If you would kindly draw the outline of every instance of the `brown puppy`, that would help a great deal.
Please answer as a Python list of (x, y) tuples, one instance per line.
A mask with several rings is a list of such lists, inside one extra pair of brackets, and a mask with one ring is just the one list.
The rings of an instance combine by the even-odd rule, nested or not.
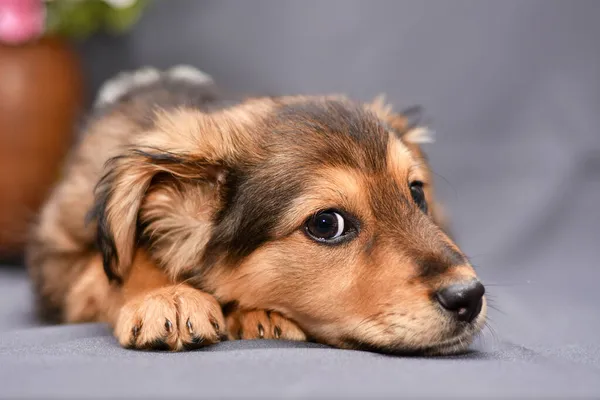
[(105, 86), (99, 104), (71, 156), (63, 178), (46, 203), (29, 245), (28, 262), (43, 316), (60, 322), (105, 321), (111, 324), (120, 343), (125, 347), (181, 350), (217, 342), (224, 337), (310, 339), (342, 348), (363, 348), (377, 351), (446, 354), (464, 350), (483, 326), (486, 310), (484, 291), (466, 257), (441, 228), (428, 165), (418, 145), (424, 131), (409, 122), (409, 115), (395, 114), (380, 101), (370, 105), (358, 104), (340, 96), (253, 98), (230, 102), (220, 99), (211, 80), (196, 70), (180, 68), (163, 73), (149, 70), (119, 77)]

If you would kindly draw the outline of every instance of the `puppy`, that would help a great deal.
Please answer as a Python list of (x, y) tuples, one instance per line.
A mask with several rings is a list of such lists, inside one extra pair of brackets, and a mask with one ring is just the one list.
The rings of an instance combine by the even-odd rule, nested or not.
[(419, 145), (428, 139), (426, 131), (413, 123), (417, 110), (395, 113), (380, 100), (364, 105), (340, 96), (295, 96), (224, 99), (209, 76), (189, 67), (179, 67), (163, 72), (149, 69), (119, 76), (104, 86), (97, 104), (68, 161), (62, 179), (45, 204), (28, 246), (27, 261), (37, 296), (38, 310), (47, 319), (60, 322), (105, 321), (111, 325), (120, 344), (128, 348), (181, 350), (201, 347), (225, 339), (279, 338), (293, 340), (312, 340), (337, 347), (392, 353), (446, 354), (464, 351), (480, 331), (486, 318), (485, 292), (466, 256), (445, 232), (433, 191), (431, 172)]

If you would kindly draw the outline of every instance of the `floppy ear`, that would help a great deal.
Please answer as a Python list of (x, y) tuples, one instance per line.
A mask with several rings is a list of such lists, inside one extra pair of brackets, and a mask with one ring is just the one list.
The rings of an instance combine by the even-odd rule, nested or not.
[(105, 167), (105, 174), (98, 183), (95, 194), (95, 205), (91, 216), (97, 220), (97, 242), (103, 257), (104, 269), (111, 280), (121, 281), (128, 273), (134, 254), (139, 233), (138, 216), (145, 197), (155, 178), (161, 175), (174, 180), (201, 181), (212, 183), (215, 188), (224, 180), (228, 170), (242, 158), (242, 154), (253, 150), (252, 135), (248, 135), (250, 119), (244, 117), (244, 109), (238, 113), (224, 112), (205, 114), (189, 110), (180, 110), (158, 115), (152, 131), (139, 133), (127, 150), (108, 161)]

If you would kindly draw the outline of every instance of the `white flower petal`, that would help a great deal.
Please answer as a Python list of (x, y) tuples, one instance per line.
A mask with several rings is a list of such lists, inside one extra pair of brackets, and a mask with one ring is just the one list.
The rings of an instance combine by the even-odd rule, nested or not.
[(110, 5), (115, 8), (128, 8), (132, 6), (136, 3), (136, 0), (103, 0)]

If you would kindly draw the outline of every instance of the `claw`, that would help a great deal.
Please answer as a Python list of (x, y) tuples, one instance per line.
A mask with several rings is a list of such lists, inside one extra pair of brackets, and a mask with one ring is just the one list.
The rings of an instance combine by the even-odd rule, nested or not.
[(211, 323), (214, 329), (218, 336), (220, 329), (219, 325), (216, 321), (212, 320), (211, 319)]
[(193, 333), (193, 327), (191, 322), (189, 318), (188, 318), (186, 322), (186, 325), (191, 336)]
[(168, 319), (166, 319), (165, 324), (165, 328), (168, 333), (171, 333), (172, 331), (172, 324), (170, 320)]
[(134, 340), (138, 337), (140, 328), (138, 325), (134, 325), (132, 329), (132, 335), (134, 339)]
[(264, 327), (259, 322), (258, 327), (258, 332), (259, 338), (264, 338)]

